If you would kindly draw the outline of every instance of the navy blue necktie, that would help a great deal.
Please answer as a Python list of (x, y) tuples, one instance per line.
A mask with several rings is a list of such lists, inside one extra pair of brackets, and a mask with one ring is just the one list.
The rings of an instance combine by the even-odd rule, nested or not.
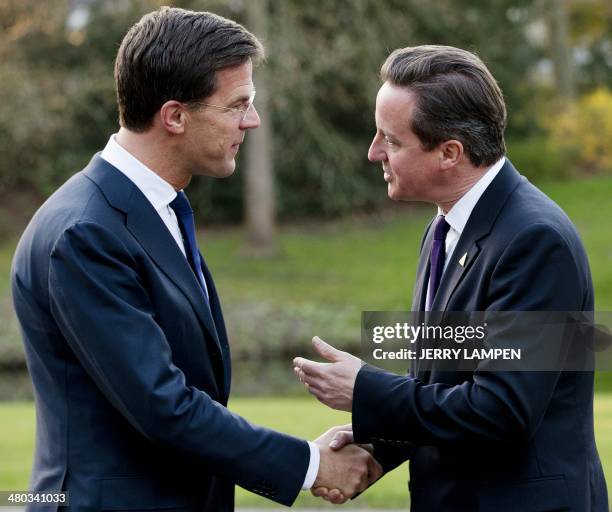
[(176, 214), (181, 232), (188, 261), (197, 278), (202, 289), (208, 300), (208, 292), (202, 269), (202, 264), (197, 244), (195, 230), (195, 222), (193, 212), (186, 194), (181, 190), (175, 199), (169, 204)]
[(444, 269), (445, 255), (446, 250), (445, 245), (446, 236), (450, 228), (443, 215), (439, 215), (435, 221), (434, 236), (430, 257), (430, 265), (429, 288), (427, 310), (431, 310), (432, 305), (441, 280)]

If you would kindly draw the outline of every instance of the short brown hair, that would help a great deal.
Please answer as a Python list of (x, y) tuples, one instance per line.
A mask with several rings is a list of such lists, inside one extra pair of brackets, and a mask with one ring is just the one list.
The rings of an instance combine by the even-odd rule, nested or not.
[(483, 62), (474, 54), (461, 49), (447, 46), (425, 45), (398, 49), (391, 53), (381, 68), (381, 79), (397, 86), (407, 87), (415, 96), (415, 107), (410, 127), (420, 140), (425, 150), (431, 150), (446, 140), (455, 139), (462, 143), (471, 162), (477, 166), (493, 164), (505, 154), (504, 132), (506, 125), (506, 111), (503, 95), (496, 81)]
[(121, 125), (134, 131), (142, 132), (151, 126), (154, 115), (165, 102), (173, 99), (186, 103), (201, 100), (211, 95), (215, 89), (215, 72), (221, 69), (239, 65), (250, 59), (256, 62), (263, 57), (263, 47), (256, 37), (239, 24), (210, 12), (196, 12), (170, 7), (163, 7), (142, 17), (126, 34), (120, 46), (115, 63), (115, 78), (120, 121)]

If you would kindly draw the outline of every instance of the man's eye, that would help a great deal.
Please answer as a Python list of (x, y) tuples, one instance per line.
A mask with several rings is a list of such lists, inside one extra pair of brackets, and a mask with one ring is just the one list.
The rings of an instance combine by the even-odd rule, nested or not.
[(386, 144), (390, 146), (393, 145), (395, 145), (394, 141), (391, 140), (388, 136), (384, 136), (383, 139), (385, 143)]

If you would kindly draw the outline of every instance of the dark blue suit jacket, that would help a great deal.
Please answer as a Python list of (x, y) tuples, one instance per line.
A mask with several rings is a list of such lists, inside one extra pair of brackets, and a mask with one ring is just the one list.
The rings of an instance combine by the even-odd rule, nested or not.
[[(353, 426), (357, 442), (375, 442), (377, 456), (388, 470), (410, 457), (411, 509), (415, 511), (543, 512), (548, 511), (597, 512), (609, 510), (606, 486), (594, 439), (593, 424), (593, 372), (485, 372), (464, 373), (414, 368), (409, 377), (399, 376), (365, 365), (358, 375), (354, 392)], [(561, 209), (523, 177), (507, 162), (477, 203), (451, 257), (431, 309), (440, 311), (593, 311), (593, 290), (587, 257), (574, 226)], [(423, 240), (413, 300), (413, 310), (423, 310), (429, 270), (428, 261), (433, 235), (428, 228)], [(457, 262), (467, 252), (464, 267)]]
[(36, 450), (31, 483), (32, 491), (68, 490), (72, 510), (179, 510), (219, 512), (233, 510), (234, 483), (288, 506), (294, 501), (304, 480), (310, 456), (307, 442), (254, 425), (226, 409), (231, 375), (230, 353), (220, 304), (211, 275), (203, 265), (210, 297), (210, 309), (188, 262), (151, 204), (129, 179), (97, 155), (86, 168), (63, 185), (36, 213), (19, 242), (13, 263), (12, 284), (15, 307), (22, 328), (28, 366), (34, 385), (37, 416)]

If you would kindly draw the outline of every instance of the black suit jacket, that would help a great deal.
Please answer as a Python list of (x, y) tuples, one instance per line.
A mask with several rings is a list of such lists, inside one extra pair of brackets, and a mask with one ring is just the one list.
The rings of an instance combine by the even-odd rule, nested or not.
[(218, 296), (208, 268), (203, 268), (210, 296), (210, 308), (188, 263), (152, 205), (129, 179), (97, 155), (87, 168), (67, 181), (36, 213), (19, 242), (13, 263), (12, 284), (15, 307), (23, 333), (28, 367), (34, 384), (37, 418), (36, 447), (30, 488), (35, 491), (67, 490), (70, 494), (70, 510), (179, 510), (219, 512), (233, 510), (234, 483), (288, 506), (300, 491), (309, 461), (309, 450), (307, 442), (256, 426), (226, 409), (231, 379), (230, 352)]
[[(569, 511), (608, 511), (608, 497), (593, 432), (593, 372), (509, 372), (477, 370), (473, 373), (441, 371), (416, 366), (406, 378), (365, 365), (358, 374), (354, 392), (353, 426), (357, 442), (373, 442), (387, 470), (410, 457), (411, 511), (463, 511), (520, 512)], [(433, 303), (434, 311), (593, 311), (593, 290), (587, 257), (575, 228), (561, 209), (523, 177), (507, 162), (478, 201), (454, 250)], [(429, 227), (424, 236), (413, 299), (413, 310), (423, 310), (429, 271), (428, 261), (433, 234)], [(457, 263), (467, 253), (464, 266)]]

